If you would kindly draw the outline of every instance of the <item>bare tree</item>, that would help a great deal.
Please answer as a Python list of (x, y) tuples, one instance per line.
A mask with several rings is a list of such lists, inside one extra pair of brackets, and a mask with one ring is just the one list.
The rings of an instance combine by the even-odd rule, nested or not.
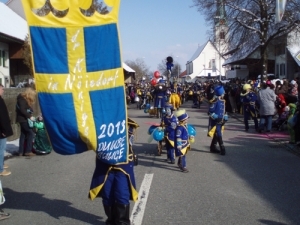
[(135, 72), (136, 80), (138, 81), (142, 79), (143, 77), (147, 78), (149, 74), (149, 68), (146, 64), (145, 62), (142, 58), (138, 58), (134, 61), (127, 60), (126, 63), (127, 65), (133, 69), (136, 73)]
[(27, 35), (24, 41), (22, 55), (23, 57), (23, 61), (25, 65), (29, 68), (30, 74), (32, 77), (33, 75), (33, 68), (31, 56), (30, 42), (29, 35)]
[(209, 24), (213, 27), (217, 8), (218, 7), (223, 4), (225, 8), (227, 16), (227, 22), (229, 29), (227, 35), (228, 41), (231, 49), (243, 48), (243, 52), (248, 52), (259, 46), (260, 52), (260, 56), (261, 74), (267, 74), (268, 56), (267, 49), (271, 41), (278, 37), (289, 33), (293, 30), (299, 30), (300, 19), (300, 0), (287, 0), (286, 10), (283, 18), (280, 23), (276, 23), (275, 18), (276, 0), (197, 0), (193, 0), (194, 4), (193, 6), (197, 8), (200, 13), (204, 14)]

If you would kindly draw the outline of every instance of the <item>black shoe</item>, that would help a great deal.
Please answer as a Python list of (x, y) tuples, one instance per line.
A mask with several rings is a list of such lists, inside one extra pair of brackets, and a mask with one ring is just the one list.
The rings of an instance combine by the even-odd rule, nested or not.
[(171, 162), (171, 164), (175, 164), (175, 160), (171, 160), (170, 164)]
[(213, 137), (212, 141), (210, 145), (210, 152), (213, 153), (220, 153), (220, 152), (217, 147), (217, 139), (218, 139), (216, 135), (216, 133)]
[(107, 217), (106, 224), (107, 225), (113, 225), (114, 223), (113, 214), (112, 216), (113, 211), (113, 207), (111, 206), (103, 205), (104, 207), (105, 213)]
[(129, 216), (130, 205), (126, 205), (117, 203), (115, 203), (113, 208), (114, 212), (113, 214), (114, 216), (114, 224), (130, 225), (130, 214)]
[(225, 155), (225, 149), (224, 145), (221, 145), (220, 148), (221, 149), (220, 153), (221, 155)]
[(245, 131), (248, 132), (249, 130), (249, 128), (245, 128)]
[(220, 153), (220, 150), (216, 149), (210, 149), (210, 152), (213, 153)]

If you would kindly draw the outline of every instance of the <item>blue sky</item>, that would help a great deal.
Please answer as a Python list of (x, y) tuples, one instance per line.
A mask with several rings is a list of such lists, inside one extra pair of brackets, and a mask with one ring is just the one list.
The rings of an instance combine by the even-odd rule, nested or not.
[(134, 60), (137, 58), (144, 58), (145, 63), (149, 66), (151, 71), (156, 70), (158, 64), (169, 55), (173, 55), (175, 60), (180, 63), (182, 70), (185, 70), (185, 63), (191, 58), (198, 47), (198, 45), (202, 45), (208, 39), (207, 34), (208, 27), (206, 27), (205, 21), (195, 7), (191, 8), (192, 0), (122, 0), (121, 5), (119, 19), (119, 24), (121, 36), (123, 55), (123, 61), (130, 60)]
[[(196, 8), (191, 8), (192, 0), (122, 0), (121, 3), (119, 18), (119, 24), (122, 47), (122, 53), (123, 61), (134, 60), (138, 58), (142, 58), (151, 71), (155, 71), (158, 64), (169, 55), (173, 56), (175, 61), (179, 62), (183, 70), (185, 70), (185, 64), (193, 55), (199, 45), (201, 45), (207, 41), (207, 31), (211, 28), (206, 26), (205, 21)], [(2, 2), (7, 2), (7, 0), (0, 0)]]

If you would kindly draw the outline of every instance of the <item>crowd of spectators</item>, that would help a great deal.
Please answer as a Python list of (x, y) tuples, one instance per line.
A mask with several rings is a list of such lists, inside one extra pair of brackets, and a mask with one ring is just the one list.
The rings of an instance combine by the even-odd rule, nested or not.
[[(243, 88), (245, 84), (249, 84), (251, 86), (251, 90), (257, 97), (255, 104), (258, 120), (259, 118), (259, 124), (255, 131), (260, 132), (264, 131), (268, 132), (272, 132), (272, 130), (280, 128), (287, 129), (291, 136), (290, 143), (300, 145), (300, 107), (298, 107), (298, 100), (300, 100), (299, 93), (300, 81), (298, 77), (290, 80), (286, 79), (280, 80), (279, 79), (265, 80), (262, 83), (261, 80), (250, 80), (232, 79), (227, 82), (222, 82), (225, 90), (226, 112), (231, 113), (244, 114), (242, 98), (244, 92)], [(181, 88), (182, 95), (181, 97), (183, 101), (184, 95), (186, 100), (189, 100), (189, 96), (196, 96), (196, 93), (202, 92), (209, 100), (213, 95), (212, 90), (215, 85), (221, 83), (220, 81), (211, 79), (212, 80), (205, 80), (201, 79), (191, 83), (178, 83)], [(136, 90), (142, 88), (140, 83), (134, 84), (129, 84), (126, 88), (129, 101), (134, 103), (134, 96), (136, 96)], [(293, 117), (296, 118), (299, 114), (299, 119), (294, 121), (293, 128), (288, 122), (288, 119)], [(151, 84), (149, 83), (147, 87), (151, 93)], [(286, 126), (282, 126), (283, 123)]]
[[(300, 145), (300, 113), (299, 115), (300, 108), (298, 102), (300, 100), (299, 93), (300, 82), (299, 77), (291, 80), (284, 79), (282, 80), (266, 80), (262, 82), (259, 80), (244, 80), (234, 79), (224, 84), (227, 102), (226, 103), (226, 111), (233, 113), (243, 113), (242, 110), (243, 103), (241, 101), (241, 95), (243, 92), (243, 86), (246, 84), (250, 84), (253, 92), (257, 95), (256, 105), (258, 116), (260, 120), (259, 128), (256, 131), (261, 132), (265, 128), (266, 132), (270, 132), (274, 129), (283, 128), (287, 128), (291, 137), (290, 140), (290, 144), (295, 144)], [(289, 119), (296, 118), (293, 124), (289, 123)], [(281, 126), (283, 123), (285, 127)]]

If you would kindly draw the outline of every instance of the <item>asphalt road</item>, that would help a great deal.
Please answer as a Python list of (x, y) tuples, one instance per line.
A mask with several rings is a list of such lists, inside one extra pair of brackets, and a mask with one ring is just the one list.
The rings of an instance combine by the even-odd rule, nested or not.
[[(209, 153), (209, 145), (211, 140), (207, 135), (207, 110), (205, 104), (199, 109), (191, 109), (191, 102), (187, 102), (183, 106), (190, 116), (189, 123), (194, 125), (197, 130), (196, 140), (187, 156), (187, 166), (190, 172), (183, 173), (174, 165), (165, 163), (166, 155), (156, 156), (156, 142), (148, 143), (148, 136), (147, 131), (151, 123), (159, 122), (158, 118), (151, 118), (141, 110), (136, 109), (135, 105), (129, 105), (128, 115), (140, 124), (136, 138), (135, 149), (139, 157), (139, 164), (135, 169), (135, 173), (138, 190), (147, 173), (152, 175), (152, 180), (142, 220), (142, 225), (201, 225), (254, 225), (258, 224), (275, 225), (300, 225), (300, 158), (284, 143), (289, 139), (285, 132), (274, 132), (268, 135), (255, 133), (253, 129), (246, 133), (239, 116), (231, 115), (225, 129), (224, 139), (226, 150), (225, 156)], [(11, 218), (1, 221), (1, 224), (20, 225), (28, 224), (33, 225), (55, 225), (104, 224), (106, 218), (102, 207), (101, 198), (91, 201), (87, 198), (90, 183), (94, 168), (94, 152), (90, 151), (79, 155), (64, 156), (59, 155), (54, 152), (46, 156), (36, 156), (31, 158), (21, 157), (13, 157), (6, 160), (12, 175), (5, 177), (1, 177), (6, 201), (2, 208), (12, 214)]]

